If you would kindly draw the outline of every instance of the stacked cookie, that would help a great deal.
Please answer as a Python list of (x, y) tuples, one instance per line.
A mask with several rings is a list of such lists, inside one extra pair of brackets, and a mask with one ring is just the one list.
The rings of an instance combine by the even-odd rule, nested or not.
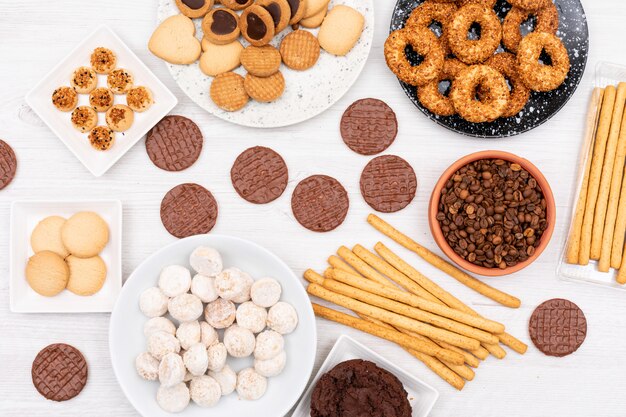
[(31, 236), (31, 247), (35, 253), (28, 261), (25, 273), (26, 279), (31, 288), (42, 296), (53, 297), (67, 289), (75, 294), (83, 296), (90, 296), (100, 291), (106, 279), (107, 271), (106, 265), (99, 255), (109, 241), (109, 231), (107, 223), (97, 214), (92, 212), (79, 212), (68, 219), (58, 216), (50, 216), (38, 223)]

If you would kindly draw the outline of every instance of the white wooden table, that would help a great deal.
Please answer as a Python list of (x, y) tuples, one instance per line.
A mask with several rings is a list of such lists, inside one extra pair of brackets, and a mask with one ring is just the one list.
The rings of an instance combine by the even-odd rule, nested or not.
[[(14, 147), (20, 163), (16, 180), (0, 196), (0, 416), (138, 416), (117, 385), (108, 357), (108, 314), (70, 315), (22, 315), (9, 313), (8, 253), (9, 209), (12, 200), (30, 198), (118, 198), (124, 202), (123, 271), (125, 278), (146, 256), (175, 239), (161, 227), (158, 209), (163, 195), (173, 186), (190, 180), (204, 185), (214, 193), (220, 205), (220, 217), (214, 231), (250, 239), (280, 255), (299, 275), (308, 267), (324, 269), (326, 257), (340, 245), (360, 243), (370, 247), (381, 237), (364, 223), (369, 210), (359, 194), (358, 183), (360, 172), (369, 159), (350, 152), (339, 137), (338, 124), (343, 110), (356, 99), (370, 96), (383, 99), (395, 109), (401, 126), (398, 138), (388, 152), (404, 156), (415, 168), (420, 182), (417, 198), (405, 211), (384, 217), (432, 249), (436, 248), (427, 227), (426, 209), (431, 189), (440, 173), (459, 156), (490, 147), (515, 152), (536, 163), (551, 183), (556, 197), (559, 214), (553, 241), (538, 262), (513, 277), (490, 279), (490, 283), (523, 299), (523, 307), (517, 310), (503, 308), (461, 286), (408, 253), (399, 250), (420, 269), (487, 316), (505, 322), (511, 333), (530, 343), (526, 324), (535, 305), (554, 296), (573, 299), (586, 313), (590, 332), (580, 351), (564, 359), (547, 358), (531, 345), (525, 357), (511, 352), (503, 362), (492, 358), (481, 364), (476, 379), (459, 394), (401, 349), (386, 342), (322, 320), (318, 321), (319, 341), (316, 364), (318, 368), (339, 334), (347, 333), (439, 389), (441, 396), (431, 415), (435, 417), (470, 416), (622, 416), (626, 415), (626, 293), (603, 288), (569, 284), (558, 280), (555, 271), (569, 218), (583, 119), (597, 61), (606, 60), (626, 63), (626, 44), (623, 40), (626, 3), (619, 0), (584, 0), (591, 33), (589, 67), (578, 91), (564, 109), (544, 126), (516, 138), (492, 141), (471, 139), (444, 130), (428, 120), (412, 106), (385, 66), (382, 50), (394, 1), (377, 1), (375, 41), (370, 59), (356, 85), (339, 103), (317, 118), (290, 128), (260, 131), (230, 125), (203, 112), (180, 91), (162, 63), (147, 51), (146, 43), (155, 25), (156, 0), (60, 1), (31, 0), (27, 2), (0, 0), (0, 135)], [(193, 118), (204, 131), (206, 142), (201, 158), (191, 169), (180, 173), (167, 173), (152, 166), (141, 142), (102, 178), (94, 178), (24, 104), (25, 93), (100, 22), (111, 26), (181, 100), (174, 112)], [(313, 234), (296, 223), (290, 211), (290, 194), (298, 181), (315, 172), (336, 176), (350, 191), (351, 207), (347, 222), (333, 233)], [(30, 365), (37, 352), (47, 344), (60, 341), (73, 344), (84, 352), (90, 364), (90, 381), (82, 394), (73, 401), (60, 404), (47, 401), (37, 394), (30, 381)], [(261, 207), (245, 203), (232, 189), (228, 170), (241, 150), (260, 144), (274, 148), (286, 158), (291, 176), (288, 190), (277, 202)], [(273, 416), (260, 411), (259, 416)]]

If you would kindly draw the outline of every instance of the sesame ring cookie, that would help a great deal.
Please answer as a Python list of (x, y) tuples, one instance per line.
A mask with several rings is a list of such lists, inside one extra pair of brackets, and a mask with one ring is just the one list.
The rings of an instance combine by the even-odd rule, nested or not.
[(159, 278), (158, 285), (165, 295), (169, 297), (174, 297), (188, 292), (191, 285), (191, 273), (187, 268), (177, 265), (171, 265), (162, 269)]
[(172, 317), (180, 322), (180, 323), (192, 321), (198, 319), (203, 313), (203, 304), (199, 298), (192, 294), (182, 294), (170, 299), (168, 303), (168, 311)]
[(508, 80), (511, 86), (510, 99), (506, 108), (501, 117), (506, 118), (511, 117), (519, 113), (524, 107), (530, 98), (530, 91), (523, 82), (518, 70), (516, 57), (512, 54), (508, 53), (501, 53), (495, 55), (484, 63), (486, 65), (491, 66), (502, 74)]
[(71, 122), (73, 127), (82, 133), (85, 133), (90, 131), (97, 125), (98, 121), (98, 116), (96, 110), (91, 107), (87, 106), (79, 106), (72, 111), (71, 118)]
[(108, 74), (116, 67), (117, 63), (117, 58), (114, 52), (109, 49), (102, 47), (98, 47), (92, 52), (90, 59), (91, 66), (97, 73), (102, 74)]
[(520, 26), (532, 15), (536, 16), (536, 23), (534, 27), (534, 32), (543, 32), (556, 34), (559, 24), (559, 15), (556, 7), (552, 2), (549, 5), (535, 12), (531, 12), (515, 7), (510, 10), (506, 16), (503, 23), (503, 32), (502, 41), (505, 48), (510, 51), (516, 53), (523, 37), (521, 31)]
[(270, 14), (274, 22), (275, 34), (277, 34), (284, 30), (288, 26), (291, 19), (291, 8), (287, 0), (257, 0), (254, 4), (264, 7)]
[(497, 0), (461, 0), (456, 3), (461, 7), (464, 6), (468, 4), (477, 4), (481, 5), (486, 6), (493, 9), (495, 6), (497, 2)]
[(100, 87), (93, 90), (89, 95), (89, 102), (92, 107), (98, 112), (105, 112), (113, 106), (114, 102), (114, 96), (113, 92), (109, 89), (105, 87)]
[(267, 379), (259, 374), (252, 368), (248, 368), (239, 372), (237, 380), (236, 390), (240, 398), (244, 400), (248, 400), (252, 401), (257, 400), (263, 396), (267, 389)]
[[(491, 56), (492, 56), (499, 46), (502, 38), (502, 26), (499, 19), (494, 10), (487, 7), (476, 4), (469, 4), (460, 8), (456, 13), (451, 21), (447, 35), (448, 42), (452, 51), (456, 56), (460, 60), (467, 64), (474, 64), (483, 62)], [(468, 39), (468, 33), (474, 24), (480, 25), (480, 39)]]
[(249, 356), (255, 351), (255, 336), (250, 330), (239, 326), (234, 324), (224, 331), (224, 340), (223, 342), (230, 356), (237, 358), (244, 358)]
[(115, 133), (107, 126), (97, 126), (91, 130), (88, 136), (91, 145), (96, 149), (101, 151), (105, 151), (109, 149), (113, 146), (115, 139)]
[(187, 350), (191, 348), (194, 344), (200, 343), (201, 339), (201, 327), (200, 323), (196, 320), (192, 321), (180, 323), (179, 327), (176, 330), (175, 334), (181, 345), (181, 349)]
[(284, 37), (279, 48), (283, 61), (288, 68), (300, 71), (306, 70), (314, 66), (319, 59), (321, 48), (318, 40), (314, 35), (307, 31), (301, 30), (296, 30)]
[(181, 13), (186, 16), (190, 18), (200, 18), (205, 16), (212, 8), (214, 4), (214, 0), (176, 0), (176, 4)]
[(245, 9), (250, 6), (254, 3), (254, 0), (220, 0), (220, 2), (223, 6), (232, 10), (241, 10)]
[(127, 106), (122, 104), (118, 104), (111, 107), (105, 114), (105, 119), (108, 126), (115, 132), (122, 132), (127, 131), (131, 127), (134, 122), (134, 112)]
[(55, 107), (59, 110), (64, 112), (68, 112), (73, 110), (77, 106), (78, 102), (78, 95), (75, 89), (70, 87), (64, 86), (65, 87), (60, 87), (53, 91), (52, 98), (52, 102)]
[(250, 45), (243, 50), (240, 57), (242, 66), (251, 74), (258, 77), (268, 77), (279, 71), (282, 60), (280, 52), (273, 45), (267, 45), (259, 47)]
[[(518, 66), (521, 77), (527, 87), (534, 91), (544, 92), (553, 90), (559, 87), (565, 81), (570, 69), (570, 62), (567, 50), (560, 39), (553, 34), (536, 32), (528, 35), (522, 40), (519, 46), (517, 57)], [(543, 51), (547, 53), (551, 60), (551, 65), (547, 65), (539, 62), (540, 57)]]
[(212, 81), (210, 89), (210, 96), (214, 103), (220, 108), (226, 111), (233, 112), (242, 109), (249, 102), (249, 96), (245, 89), (244, 82), (244, 78), (240, 75), (233, 72), (228, 72), (217, 75)]
[(157, 286), (144, 290), (140, 296), (139, 303), (140, 309), (145, 316), (152, 318), (160, 317), (167, 313), (169, 298)]
[[(450, 96), (457, 112), (463, 119), (473, 123), (491, 122), (501, 116), (506, 109), (509, 101), (509, 88), (503, 75), (493, 68), (485, 65), (475, 65), (462, 70), (455, 79), (452, 85)], [(476, 95), (479, 88), (484, 93), (481, 101), (476, 100)]]
[(268, 10), (257, 3), (245, 9), (241, 15), (239, 21), (239, 26), (243, 37), (254, 46), (260, 46), (267, 45), (274, 37), (276, 33), (274, 21), (272, 15)]
[(256, 281), (251, 288), (251, 298), (253, 303), (260, 307), (269, 308), (276, 304), (280, 299), (282, 291), (281, 285), (274, 278), (264, 278)]
[(213, 277), (223, 271), (223, 261), (219, 252), (215, 249), (210, 247), (200, 246), (195, 249), (191, 254), (189, 260), (190, 264), (195, 271), (199, 274), (210, 277)]
[(507, 0), (512, 6), (520, 8), (525, 10), (532, 11), (536, 11), (549, 6), (552, 2), (552, 0)]
[(285, 81), (282, 73), (279, 71), (268, 77), (258, 77), (251, 74), (247, 74), (244, 80), (244, 87), (249, 96), (256, 101), (266, 103), (274, 101), (281, 97), (283, 95), (285, 88)]
[(236, 317), (236, 311), (235, 304), (231, 301), (220, 298), (208, 304), (205, 309), (204, 314), (206, 322), (216, 329), (224, 329), (232, 325)]
[[(391, 70), (401, 81), (414, 86), (418, 86), (423, 85), (437, 78), (443, 67), (445, 54), (440, 42), (437, 42), (435, 36), (432, 32), (424, 30), (419, 31), (408, 29), (401, 29), (391, 33), (385, 42), (384, 49), (385, 58), (388, 66)], [(423, 61), (418, 65), (412, 65), (406, 54), (406, 50), (407, 46), (411, 46), (415, 52), (423, 57)]]
[(76, 69), (73, 73), (71, 80), (71, 86), (75, 89), (77, 93), (82, 94), (88, 94), (97, 87), (98, 81), (97, 74), (93, 68), (83, 66)]
[(435, 23), (439, 24), (441, 28), (441, 35), (439, 39), (446, 55), (451, 51), (447, 42), (447, 34), (448, 28), (454, 14), (457, 10), (457, 5), (451, 2), (441, 3), (425, 2), (413, 10), (407, 21), (405, 26), (411, 30), (421, 30), (425, 29), (430, 30), (431, 26)]
[(111, 71), (107, 76), (107, 84), (110, 90), (115, 94), (126, 94), (133, 86), (134, 80), (134, 76), (127, 70), (119, 68)]
[(298, 322), (298, 316), (296, 311), (293, 306), (285, 302), (278, 302), (269, 309), (267, 324), (269, 328), (283, 335), (293, 332), (297, 326)]
[(248, 301), (243, 303), (237, 308), (236, 315), (236, 322), (238, 326), (249, 330), (256, 334), (262, 331), (266, 326), (267, 316), (267, 312), (264, 308), (257, 305), (253, 302)]
[(204, 18), (202, 22), (202, 28), (205, 38), (213, 44), (222, 45), (228, 44), (238, 39), (241, 33), (239, 24), (240, 22), (240, 16), (231, 10), (224, 8), (217, 8), (209, 12)]
[(418, 87), (417, 94), (421, 104), (434, 114), (442, 116), (450, 116), (456, 114), (456, 110), (453, 103), (448, 94), (443, 94), (440, 90), (440, 83), (444, 81), (449, 82), (451, 86), (456, 76), (459, 72), (468, 66), (455, 58), (445, 59), (443, 70), (439, 76), (434, 80), (422, 86)]
[(126, 95), (126, 101), (128, 106), (134, 111), (140, 113), (145, 111), (152, 106), (154, 102), (153, 95), (151, 91), (147, 88), (143, 86), (138, 86), (130, 89)]

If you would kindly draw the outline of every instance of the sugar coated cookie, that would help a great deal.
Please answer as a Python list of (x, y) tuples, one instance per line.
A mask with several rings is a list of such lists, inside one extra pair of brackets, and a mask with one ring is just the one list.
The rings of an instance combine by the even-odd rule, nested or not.
[(206, 322), (202, 321), (200, 324), (201, 332), (201, 338), (200, 342), (207, 348), (216, 344), (219, 343), (219, 335), (215, 329), (211, 325)]
[(188, 292), (191, 285), (191, 272), (186, 268), (179, 265), (171, 265), (162, 269), (159, 278), (158, 284), (162, 291), (169, 297), (174, 297)]
[(90, 59), (91, 66), (97, 73), (102, 74), (107, 74), (111, 72), (117, 65), (117, 58), (114, 52), (107, 48), (102, 47), (98, 47), (92, 52)]
[(221, 370), (217, 372), (213, 371), (209, 371), (208, 375), (215, 379), (221, 387), (222, 397), (230, 394), (235, 390), (236, 386), (237, 378), (237, 374), (226, 364)]
[(245, 302), (237, 308), (236, 315), (236, 321), (239, 326), (247, 329), (255, 333), (261, 332), (266, 327), (267, 315), (267, 311), (261, 307), (252, 302)]
[(182, 411), (189, 405), (190, 399), (190, 391), (185, 383), (182, 382), (171, 387), (160, 386), (157, 392), (157, 402), (164, 411), (171, 413), (177, 413)]
[(263, 7), (257, 4), (256, 4), (245, 9), (240, 18), (239, 23), (242, 36), (251, 44), (255, 46), (260, 46), (267, 45), (273, 38), (275, 34), (275, 27), (273, 18), (269, 11)]
[(228, 352), (232, 357), (239, 358), (244, 358), (249, 356), (255, 351), (255, 339), (254, 335), (250, 330), (236, 325), (231, 325), (224, 333), (224, 344)]
[(199, 246), (191, 254), (189, 260), (190, 264), (194, 270), (198, 273), (206, 276), (213, 277), (222, 272), (223, 266), (222, 258), (219, 252), (214, 248), (205, 246)]
[(200, 18), (205, 16), (207, 12), (211, 10), (214, 4), (214, 0), (176, 0), (176, 4), (181, 13), (190, 18)]
[(25, 274), (28, 284), (34, 291), (43, 296), (50, 297), (55, 296), (65, 289), (69, 278), (69, 269), (63, 258), (51, 251), (42, 251), (32, 256), (27, 263)]
[(183, 361), (187, 369), (192, 375), (197, 376), (203, 375), (207, 371), (208, 367), (208, 356), (206, 347), (202, 343), (198, 343), (189, 347), (186, 351), (183, 356)]
[(113, 92), (109, 89), (104, 87), (100, 87), (93, 90), (89, 95), (89, 102), (92, 107), (98, 112), (105, 112), (113, 106), (114, 102), (114, 96)]
[(206, 375), (202, 375), (192, 379), (189, 386), (192, 400), (200, 407), (211, 407), (217, 404), (222, 395), (220, 386), (214, 378)]
[(255, 359), (254, 363), (254, 367), (255, 371), (261, 375), (268, 378), (276, 376), (280, 374), (285, 369), (287, 357), (285, 351), (281, 351), (278, 355), (273, 358), (266, 360)]
[(126, 95), (126, 101), (128, 106), (134, 111), (140, 113), (145, 111), (151, 107), (154, 102), (153, 94), (152, 94), (151, 90), (146, 87), (142, 86), (131, 88)]
[(185, 366), (182, 357), (176, 353), (167, 353), (161, 360), (159, 367), (159, 380), (162, 386), (167, 387), (171, 387), (183, 382), (186, 372)]
[(132, 88), (134, 81), (134, 76), (128, 70), (119, 68), (120, 69), (115, 69), (110, 72), (107, 77), (107, 84), (109, 89), (115, 94), (125, 94)]
[(50, 216), (40, 221), (32, 232), (30, 243), (33, 250), (36, 253), (43, 251), (50, 251), (56, 253), (64, 259), (70, 254), (63, 244), (61, 237), (61, 230), (66, 221), (65, 218), (58, 216)]
[(245, 89), (244, 82), (244, 78), (240, 75), (232, 72), (228, 72), (217, 75), (213, 80), (211, 84), (210, 91), (211, 98), (217, 106), (226, 111), (233, 112), (241, 109), (248, 103), (249, 97)]
[(253, 401), (259, 399), (265, 394), (267, 387), (267, 379), (259, 374), (252, 368), (248, 368), (241, 371), (238, 375), (236, 389), (240, 399)]
[(135, 364), (136, 370), (139, 376), (144, 379), (150, 381), (155, 381), (158, 379), (158, 375), (159, 361), (155, 358), (148, 352), (144, 352), (136, 357)]
[[(151, 318), (163, 316), (167, 312), (169, 299), (158, 287), (152, 287), (143, 291), (139, 300), (139, 307), (143, 314)], [(162, 331), (166, 329), (158, 329)]]
[(266, 330), (259, 334), (256, 339), (256, 344), (254, 350), (254, 358), (261, 360), (268, 360), (277, 356), (284, 348), (284, 339), (281, 334), (273, 330)]
[(109, 229), (107, 223), (97, 214), (93, 212), (79, 212), (70, 217), (61, 229), (62, 242), (72, 255), (83, 258), (90, 258), (99, 254), (104, 248), (109, 240)]
[[(160, 331), (164, 331), (173, 335), (175, 335), (177, 330), (175, 325), (168, 318), (164, 317), (153, 317), (144, 324), (144, 336), (149, 337), (153, 333)], [(167, 305), (167, 302), (164, 304)]]
[(343, 5), (337, 5), (331, 9), (322, 24), (318, 36), (319, 42), (322, 48), (333, 55), (344, 56), (352, 49), (359, 39), (362, 33), (364, 25), (364, 18), (362, 14), (350, 7)]
[(251, 74), (247, 74), (244, 81), (244, 86), (249, 96), (256, 101), (265, 103), (274, 101), (281, 97), (285, 89), (285, 81), (282, 73), (279, 71), (268, 77), (257, 77)]
[(197, 319), (203, 314), (203, 305), (199, 298), (191, 294), (182, 294), (170, 299), (168, 303), (168, 311), (172, 317), (180, 322), (180, 323), (192, 321)]
[(225, 345), (222, 343), (218, 343), (211, 346), (207, 349), (208, 359), (208, 367), (209, 371), (219, 372), (223, 369), (226, 363), (227, 358), (228, 354)]
[(75, 89), (77, 93), (82, 94), (88, 94), (97, 87), (98, 81), (97, 74), (93, 68), (83, 66), (76, 69), (73, 73), (70, 82), (71, 86)]
[(105, 282), (107, 274), (107, 267), (103, 260), (98, 256), (90, 258), (80, 258), (70, 255), (66, 260), (70, 271), (69, 280), (67, 284), (67, 289), (75, 294), (83, 296), (89, 296), (99, 292)]
[(261, 46), (259, 47), (250, 45), (243, 50), (241, 54), (241, 62), (244, 68), (251, 74), (258, 77), (268, 77), (278, 72), (282, 61), (280, 53), (274, 46), (270, 45)]
[(282, 41), (280, 47), (280, 52), (284, 63), (290, 68), (296, 70), (305, 70), (311, 68), (318, 61), (320, 54), (320, 46), (317, 38), (308, 31), (300, 30), (296, 30), (286, 36)]
[(280, 283), (272, 278), (264, 278), (256, 281), (251, 288), (251, 298), (253, 303), (260, 307), (269, 308), (276, 304), (280, 299), (282, 291)]
[(236, 313), (235, 304), (231, 301), (225, 300), (221, 298), (220, 298), (208, 304), (205, 308), (204, 314), (206, 322), (216, 329), (224, 329), (230, 326), (235, 321)]
[(97, 126), (91, 130), (88, 136), (89, 141), (92, 147), (100, 151), (106, 151), (112, 147), (115, 141), (115, 134), (112, 129), (107, 126)]
[(85, 133), (91, 131), (97, 125), (98, 121), (98, 117), (97, 113), (95, 109), (89, 106), (79, 106), (72, 111), (71, 118), (71, 122), (73, 127), (82, 133)]
[(68, 112), (73, 110), (77, 106), (78, 102), (78, 95), (75, 89), (67, 86), (62, 86), (53, 91), (52, 98), (52, 102), (55, 107), (59, 110), (64, 112)]
[(215, 76), (219, 74), (231, 71), (239, 67), (241, 63), (240, 56), (243, 50), (243, 47), (240, 42), (236, 40), (230, 43), (222, 45), (214, 44), (206, 39), (202, 39), (203, 52), (200, 59), (200, 68), (203, 73), (210, 76)]
[(217, 8), (208, 13), (204, 18), (202, 22), (202, 27), (205, 38), (212, 43), (221, 45), (231, 43), (237, 40), (240, 34), (240, 26), (239, 15), (233, 11), (226, 8)]
[(215, 286), (215, 279), (204, 275), (198, 274), (193, 277), (191, 284), (191, 292), (199, 298), (200, 298), (203, 303), (208, 303), (216, 300), (218, 296)]
[(158, 360), (161, 361), (163, 357), (170, 353), (179, 353), (181, 348), (178, 340), (171, 334), (164, 332), (155, 332), (148, 337), (147, 342), (147, 351)]
[(196, 320), (193, 321), (180, 323), (180, 324), (175, 334), (181, 345), (181, 348), (187, 350), (192, 346), (201, 342), (201, 328), (200, 323)]
[(267, 323), (269, 328), (283, 335), (293, 332), (297, 326), (298, 322), (298, 318), (297, 313), (291, 305), (285, 302), (279, 302), (269, 309)]
[(179, 65), (190, 64), (194, 62), (200, 57), (201, 49), (200, 41), (195, 36), (196, 29), (193, 21), (189, 18), (181, 14), (169, 17), (158, 26), (153, 33), (149, 41), (148, 47), (151, 52), (158, 57), (170, 63)]

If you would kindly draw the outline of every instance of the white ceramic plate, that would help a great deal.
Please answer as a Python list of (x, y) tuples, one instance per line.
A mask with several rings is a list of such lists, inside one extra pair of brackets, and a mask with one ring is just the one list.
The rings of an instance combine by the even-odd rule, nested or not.
[(323, 374), (329, 371), (337, 365), (345, 361), (355, 359), (363, 359), (374, 363), (380, 367), (392, 373), (400, 380), (408, 394), (408, 398), (413, 410), (412, 417), (427, 417), (432, 409), (438, 398), (439, 394), (435, 389), (418, 379), (408, 373), (348, 336), (342, 335), (337, 341), (301, 400), (298, 406), (291, 417), (310, 417), (310, 410), (311, 394), (314, 387)]
[[(241, 401), (235, 392), (222, 398), (215, 407), (208, 409), (200, 408), (192, 403), (180, 415), (195, 417), (205, 416), (220, 417), (265, 416), (283, 416), (292, 408), (305, 388), (313, 368), (317, 342), (315, 320), (309, 299), (301, 283), (288, 266), (272, 253), (253, 243), (239, 238), (216, 235), (199, 235), (180, 240), (156, 252), (142, 263), (131, 275), (126, 282), (111, 317), (109, 333), (109, 344), (113, 368), (122, 390), (135, 409), (144, 417), (164, 417), (172, 415), (160, 409), (156, 401), (158, 382), (145, 381), (137, 375), (134, 364), (136, 356), (147, 350), (142, 328), (148, 319), (140, 311), (138, 305), (141, 292), (157, 284), (159, 273), (163, 267), (173, 264), (179, 264), (189, 267), (188, 260), (190, 253), (200, 245), (215, 247), (222, 255), (225, 267), (235, 266), (251, 274), (256, 280), (269, 275), (281, 283), (283, 291), (281, 299), (293, 305), (299, 315), (299, 324), (295, 331), (285, 337), (285, 350), (287, 354), (287, 365), (283, 373), (268, 380), (267, 393), (257, 401)], [(236, 372), (252, 365), (252, 358), (238, 359), (229, 358), (228, 363)]]
[[(122, 262), (121, 257), (122, 235), (122, 206), (120, 200), (95, 200), (91, 201), (16, 201), (12, 204), (11, 215), (10, 248), (10, 307), (12, 312), (21, 313), (78, 313), (111, 312), (122, 287)], [(34, 254), (30, 244), (30, 237), (36, 225), (46, 217), (56, 215), (68, 218), (79, 211), (93, 211), (100, 215), (109, 225), (110, 238), (109, 242), (100, 255), (107, 267), (107, 278), (102, 288), (98, 293), (87, 297), (76, 295), (66, 290), (54, 297), (44, 297), (32, 290), (26, 281), (24, 273), (28, 259)]]
[[(284, 95), (278, 100), (272, 103), (249, 102), (245, 108), (236, 112), (226, 112), (217, 107), (210, 98), (209, 89), (213, 78), (205, 75), (200, 69), (198, 63), (190, 65), (175, 65), (167, 64), (172, 75), (183, 91), (202, 108), (221, 119), (240, 125), (261, 128), (281, 127), (296, 124), (315, 117), (336, 103), (350, 88), (358, 78), (367, 60), (372, 44), (374, 32), (374, 0), (331, 0), (329, 7), (339, 4), (350, 6), (362, 13), (365, 18), (364, 30), (357, 44), (345, 57), (336, 57), (322, 50), (320, 58), (315, 67), (303, 72), (291, 70), (283, 65), (281, 68), (286, 84)], [(159, 0), (158, 17), (159, 22), (170, 16), (180, 13), (174, 0)], [(283, 37), (290, 32), (289, 27), (272, 41), (273, 45), (278, 47)], [(197, 38), (201, 39), (202, 35), (201, 25), (202, 19), (196, 19)], [(246, 71), (240, 67), (235, 72), (245, 75)], [(245, 47), (248, 43), (241, 38)], [(311, 30), (316, 35), (318, 30)]]
[[(79, 45), (31, 90), (26, 97), (27, 103), (92, 174), (97, 177), (102, 176), (159, 121), (177, 105), (177, 99), (122, 41), (111, 29), (105, 26), (100, 26)], [(98, 151), (91, 146), (86, 134), (81, 133), (74, 129), (70, 121), (71, 113), (60, 112), (52, 104), (51, 97), (54, 90), (61, 86), (69, 86), (73, 71), (80, 66), (89, 66), (91, 52), (98, 46), (109, 48), (117, 55), (119, 68), (125, 68), (133, 74), (137, 86), (144, 85), (153, 92), (155, 102), (152, 107), (143, 113), (135, 113), (135, 120), (132, 127), (124, 133), (116, 133), (116, 143), (107, 151)], [(88, 105), (88, 95), (79, 95), (79, 105)], [(125, 96), (115, 95), (115, 104), (126, 104)], [(106, 86), (106, 75), (99, 75), (99, 86)], [(99, 125), (106, 125), (104, 113), (99, 113)]]

